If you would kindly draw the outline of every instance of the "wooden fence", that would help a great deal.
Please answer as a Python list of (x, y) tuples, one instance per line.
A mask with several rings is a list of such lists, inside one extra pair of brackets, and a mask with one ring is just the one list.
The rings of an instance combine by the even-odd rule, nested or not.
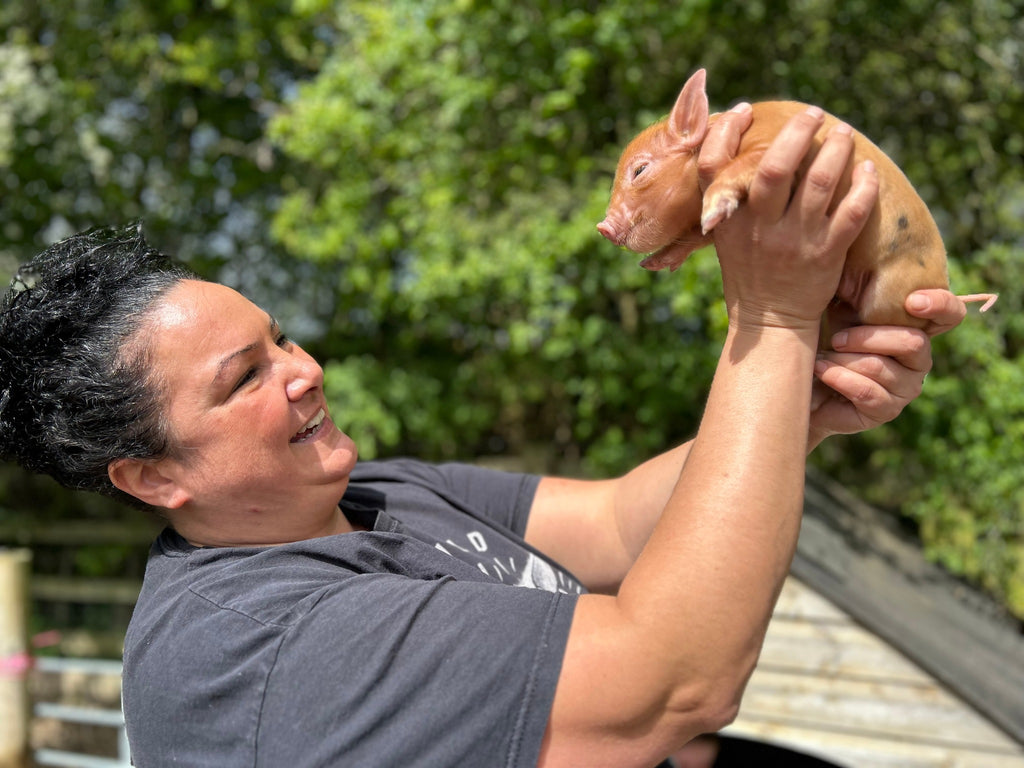
[(160, 528), (159, 524), (142, 516), (126, 520), (24, 521), (5, 516), (0, 521), (0, 768), (20, 768), (43, 764), (29, 752), (29, 732), (32, 716), (28, 683), (33, 665), (30, 636), (42, 630), (57, 630), (61, 636), (60, 655), (119, 658), (124, 631), (140, 589), (149, 545)]
[(121, 641), (140, 589), (149, 546), (159, 531), (160, 525), (140, 515), (126, 520), (74, 520), (35, 522), (0, 520), (0, 549), (4, 546), (32, 550), (32, 569), (29, 590), (35, 631), (56, 630), (63, 634), (62, 655), (119, 658)]
[(28, 588), (31, 558), (27, 549), (1, 549), (0, 554), (0, 768), (23, 768), (28, 765), (28, 700), (25, 679), (31, 666), (28, 642)]
[[(30, 674), (81, 674), (113, 676), (119, 680), (121, 668), (120, 661), (49, 658), (33, 658), (29, 632), (30, 601), (38, 590), (31, 587), (31, 552), (26, 549), (0, 548), (0, 768), (28, 768), (32, 766), (76, 766), (80, 768), (126, 768), (129, 764), (123, 717), (119, 707), (76, 706), (55, 702), (38, 701), (31, 707)], [(115, 730), (117, 735), (116, 755), (100, 758), (94, 753), (51, 748), (32, 749), (30, 731), (33, 717), (38, 720)], [(54, 589), (54, 582), (43, 579), (42, 594), (53, 593), (60, 599), (109, 599), (109, 593), (101, 585), (93, 591), (81, 589), (81, 584), (70, 590)], [(126, 584), (122, 589), (123, 602), (134, 602), (138, 589), (131, 592)]]

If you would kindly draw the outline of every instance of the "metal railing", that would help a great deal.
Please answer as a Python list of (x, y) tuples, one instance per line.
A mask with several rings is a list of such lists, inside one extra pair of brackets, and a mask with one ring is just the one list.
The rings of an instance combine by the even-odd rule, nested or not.
[[(40, 702), (35, 704), (33, 712), (35, 717), (56, 719), (65, 722), (113, 728), (117, 730), (117, 757), (99, 757), (82, 753), (46, 748), (34, 750), (33, 757), (38, 766), (55, 766), (61, 768), (129, 768), (131, 764), (123, 714), (120, 709), (107, 709)], [(117, 661), (39, 657), (35, 665), (37, 670), (57, 673), (74, 672), (82, 674), (121, 677), (122, 665)]]

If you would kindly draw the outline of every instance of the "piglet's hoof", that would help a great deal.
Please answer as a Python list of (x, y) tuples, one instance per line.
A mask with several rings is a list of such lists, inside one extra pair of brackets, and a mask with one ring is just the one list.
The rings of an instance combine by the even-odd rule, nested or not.
[(702, 232), (706, 234), (736, 211), (739, 205), (739, 201), (735, 196), (725, 192), (712, 192), (705, 196), (701, 221)]

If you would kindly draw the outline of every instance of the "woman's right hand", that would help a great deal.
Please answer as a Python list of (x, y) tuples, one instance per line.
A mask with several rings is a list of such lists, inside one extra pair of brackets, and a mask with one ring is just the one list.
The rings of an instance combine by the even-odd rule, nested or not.
[[(763, 155), (744, 205), (714, 229), (715, 244), (722, 270), (726, 302), (731, 324), (738, 329), (758, 330), (773, 327), (807, 330), (818, 327), (821, 315), (835, 293), (848, 249), (860, 232), (877, 200), (878, 178), (870, 162), (855, 167), (850, 189), (830, 214), (836, 190), (853, 153), (852, 129), (841, 123), (831, 130), (800, 183), (793, 189), (795, 175), (823, 121), (824, 113), (815, 106), (791, 118)], [(702, 179), (711, 178), (717, 167), (733, 158), (742, 121), (733, 119), (731, 126), (709, 135), (700, 156)]]

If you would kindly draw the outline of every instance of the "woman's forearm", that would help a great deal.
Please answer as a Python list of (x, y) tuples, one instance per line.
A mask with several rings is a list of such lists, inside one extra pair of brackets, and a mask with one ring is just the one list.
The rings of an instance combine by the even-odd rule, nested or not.
[[(691, 446), (678, 481), (653, 532), (622, 585), (617, 598), (625, 611), (634, 616), (643, 611), (652, 623), (651, 629), (672, 638), (671, 647), (704, 647), (714, 637), (714, 652), (699, 654), (700, 674), (713, 679), (744, 679), (756, 657), (773, 604), (789, 566), (797, 538), (803, 494), (811, 376), (816, 340), (814, 333), (764, 329), (757, 338), (732, 330), (718, 368), (699, 433)], [(694, 679), (688, 654), (680, 654), (680, 679)]]
[[(646, 472), (665, 470), (680, 457), (686, 460), (654, 529), (615, 596), (587, 595), (579, 598), (554, 705), (549, 756), (559, 765), (563, 755), (581, 754), (600, 741), (608, 765), (631, 764), (626, 756), (672, 750), (702, 731), (721, 727), (733, 714), (762, 643), (767, 622), (795, 548), (802, 502), (810, 389), (816, 334), (770, 329), (755, 339), (741, 332), (730, 331), (698, 433), (691, 445), (648, 467)], [(616, 690), (615, 696), (594, 696), (595, 673)], [(620, 723), (622, 743), (600, 735), (612, 723)]]

